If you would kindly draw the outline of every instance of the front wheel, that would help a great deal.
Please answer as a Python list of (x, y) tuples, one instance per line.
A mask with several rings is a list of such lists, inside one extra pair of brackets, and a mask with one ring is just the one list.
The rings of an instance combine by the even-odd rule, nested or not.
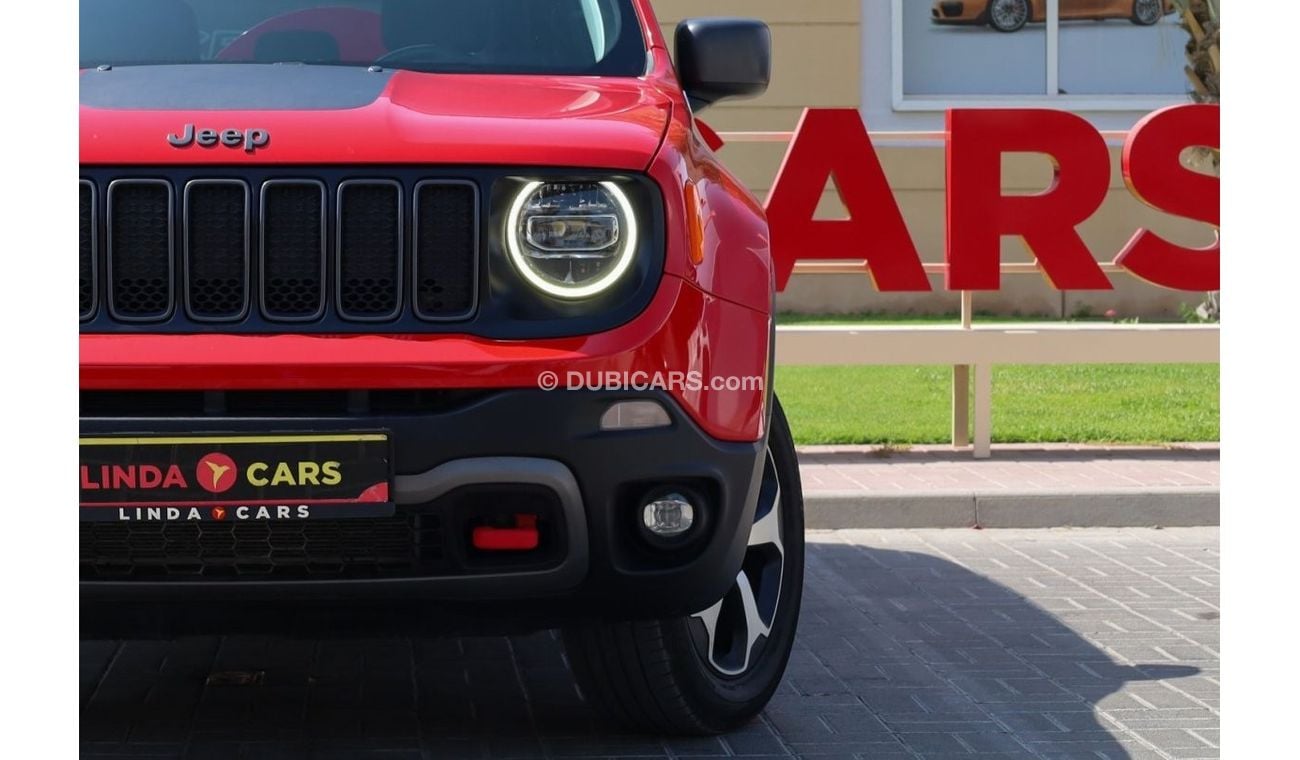
[(765, 707), (782, 679), (795, 636), (802, 594), (804, 563), (803, 499), (792, 435), (779, 403), (775, 402), (759, 497), (742, 568), (725, 596), (707, 609), (685, 617), (663, 620), (593, 623), (562, 631), (572, 669), (589, 702), (599, 711), (629, 728), (663, 734), (706, 735), (729, 731), (752, 719)]
[(989, 25), (997, 31), (1009, 33), (1022, 29), (1031, 19), (1031, 10), (1029, 0), (990, 0), (987, 12)]
[(1150, 26), (1156, 24), (1164, 16), (1165, 6), (1165, 0), (1135, 0), (1131, 19), (1134, 23), (1141, 26)]

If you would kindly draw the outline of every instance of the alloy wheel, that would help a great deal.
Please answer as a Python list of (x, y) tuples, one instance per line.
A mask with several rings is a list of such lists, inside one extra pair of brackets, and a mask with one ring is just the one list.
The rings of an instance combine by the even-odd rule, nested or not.
[(697, 650), (713, 670), (726, 677), (737, 677), (747, 673), (761, 655), (777, 615), (785, 566), (782, 512), (782, 490), (775, 461), (769, 449), (766, 457), (760, 494), (749, 536), (745, 558), (735, 582), (724, 597), (711, 607), (692, 615), (693, 633)]
[(1018, 29), (1028, 22), (1029, 8), (1027, 0), (993, 0), (989, 10), (991, 22), (997, 29), (1010, 31)]
[(1154, 24), (1159, 21), (1163, 14), (1164, 6), (1163, 0), (1135, 0), (1134, 15), (1138, 22), (1142, 24), (1149, 25)]

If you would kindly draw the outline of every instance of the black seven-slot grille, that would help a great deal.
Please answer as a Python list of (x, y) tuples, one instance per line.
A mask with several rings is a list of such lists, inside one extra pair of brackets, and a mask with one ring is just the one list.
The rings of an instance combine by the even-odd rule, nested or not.
[(181, 319), (202, 323), (392, 322), (409, 318), (433, 322), (468, 320), (476, 309), (479, 211), (476, 185), (460, 180), (399, 181), (385, 178), (322, 179), (289, 177), (251, 181), (243, 178), (196, 176), (180, 180), (130, 177), (80, 181), (80, 254), (79, 293), (81, 321), (108, 327), (114, 324), (154, 324)]

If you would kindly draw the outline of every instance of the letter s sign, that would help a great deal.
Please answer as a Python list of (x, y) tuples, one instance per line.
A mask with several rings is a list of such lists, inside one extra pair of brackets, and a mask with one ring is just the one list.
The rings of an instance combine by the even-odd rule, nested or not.
[[(1122, 168), (1127, 187), (1142, 202), (1158, 210), (1218, 227), (1220, 223), (1220, 179), (1185, 168), (1181, 161), (1182, 153), (1189, 147), (1220, 148), (1219, 108), (1211, 105), (1185, 105), (1171, 107), (1154, 112), (1139, 122), (1127, 137), (1122, 156)], [(1156, 285), (1183, 290), (1214, 291), (1220, 289), (1220, 248), (1217, 236), (1214, 244), (1204, 249), (1185, 248), (1165, 240), (1150, 230), (1140, 229), (1114, 261), (1139, 277)]]

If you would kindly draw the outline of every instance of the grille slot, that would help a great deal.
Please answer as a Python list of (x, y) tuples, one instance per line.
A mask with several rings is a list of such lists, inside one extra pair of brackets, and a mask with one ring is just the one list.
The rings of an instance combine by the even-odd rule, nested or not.
[(269, 319), (284, 321), (314, 321), (323, 316), (325, 305), (325, 186), (315, 180), (275, 180), (264, 183), (262, 191), (262, 267), (262, 309)]
[(337, 264), (338, 276), (337, 309), (343, 318), (361, 321), (385, 321), (397, 317), (401, 307), (401, 277), (403, 248), (401, 187), (397, 182), (380, 180), (354, 180), (341, 183), (338, 193), (338, 257)]
[(477, 256), (473, 254), (478, 250), (477, 189), (472, 183), (427, 181), (416, 186), (415, 247), (413, 270), (415, 313), (423, 319), (448, 321), (466, 318), (476, 307)]
[(353, 520), (188, 522), (114, 522), (80, 523), (80, 564), (82, 580), (125, 579), (250, 578), (321, 578), (415, 577), (438, 574), (448, 567), (441, 522), (437, 516), (418, 508), (387, 518)]
[(246, 184), (237, 180), (195, 180), (187, 184), (185, 194), (185, 240), (186, 272), (185, 287), (186, 307), (191, 318), (202, 321), (228, 321), (241, 319), (248, 310), (249, 250), (249, 191)]
[(128, 322), (160, 320), (170, 315), (173, 303), (174, 219), (171, 184), (161, 180), (117, 180), (108, 187), (109, 308), (115, 318)]
[(79, 297), (80, 317), (83, 321), (93, 316), (97, 305), (98, 278), (97, 245), (97, 220), (95, 190), (94, 184), (86, 180), (79, 180)]

